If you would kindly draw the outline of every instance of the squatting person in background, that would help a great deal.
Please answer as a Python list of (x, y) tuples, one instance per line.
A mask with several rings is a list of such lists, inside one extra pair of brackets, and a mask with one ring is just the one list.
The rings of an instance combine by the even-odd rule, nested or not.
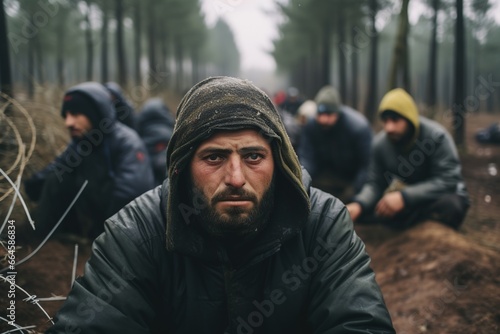
[(359, 191), (366, 180), (367, 175), (372, 137), (372, 131), (368, 122), (362, 114), (347, 106), (342, 104), (340, 96), (336, 89), (331, 86), (325, 86), (317, 94), (315, 98), (317, 109), (316, 117), (305, 125), (302, 131), (298, 153), (300, 161), (310, 174), (314, 186), (335, 196), (345, 202), (351, 200), (353, 195)]
[(395, 228), (404, 228), (424, 220), (435, 220), (455, 228), (459, 227), (465, 216), (469, 206), (469, 198), (461, 172), (461, 165), (455, 144), (446, 130), (436, 122), (419, 115), (417, 107), (412, 97), (404, 89), (399, 88), (389, 91), (383, 98), (379, 107), (379, 115), (383, 123), (383, 130), (374, 138), (368, 180), (362, 190), (347, 207), (354, 221), (379, 222)]
[(76, 234), (85, 237), (94, 238), (102, 232), (104, 220), (113, 214), (137, 196), (154, 187), (152, 171), (145, 147), (136, 132), (116, 120), (116, 113), (108, 92), (103, 85), (93, 82), (86, 82), (70, 88), (65, 94), (61, 112), (72, 139), (65, 151), (43, 170), (36, 173), (25, 182), (25, 189), (31, 200), (39, 201), (35, 214), (36, 230), (41, 235), (45, 235), (51, 230), (75, 197), (86, 179), (88, 183), (76, 202), (73, 210), (58, 231)]
[(301, 168), (279, 115), (268, 96), (248, 81), (229, 77), (213, 77), (198, 83), (184, 96), (178, 108), (176, 125), (167, 149), (168, 179), (160, 186), (133, 201), (106, 222), (105, 232), (95, 241), (91, 258), (86, 265), (85, 274), (75, 282), (66, 302), (55, 318), (55, 325), (46, 333), (302, 333), (395, 333), (362, 241), (354, 233), (352, 222), (344, 205), (334, 197), (310, 186), (310, 178)]

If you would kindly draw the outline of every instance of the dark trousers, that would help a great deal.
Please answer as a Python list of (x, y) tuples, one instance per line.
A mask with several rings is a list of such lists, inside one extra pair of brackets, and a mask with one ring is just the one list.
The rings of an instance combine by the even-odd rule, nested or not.
[(455, 229), (459, 228), (463, 221), (470, 205), (467, 199), (456, 194), (446, 194), (436, 200), (417, 205), (417, 206), (406, 208), (401, 212), (391, 218), (380, 217), (372, 213), (365, 215), (360, 219), (360, 223), (379, 223), (395, 229), (404, 229), (426, 220), (438, 221)]

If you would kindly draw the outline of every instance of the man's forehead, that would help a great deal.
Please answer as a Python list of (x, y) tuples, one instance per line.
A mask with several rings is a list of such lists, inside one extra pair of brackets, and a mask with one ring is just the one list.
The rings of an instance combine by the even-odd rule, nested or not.
[(243, 129), (239, 130), (235, 130), (227, 131), (228, 130), (214, 132), (214, 134), (205, 140), (198, 146), (198, 150), (204, 147), (212, 145), (223, 145), (226, 143), (240, 143), (246, 145), (253, 144), (253, 143), (270, 147), (269, 140), (265, 137), (261, 131), (254, 129)]

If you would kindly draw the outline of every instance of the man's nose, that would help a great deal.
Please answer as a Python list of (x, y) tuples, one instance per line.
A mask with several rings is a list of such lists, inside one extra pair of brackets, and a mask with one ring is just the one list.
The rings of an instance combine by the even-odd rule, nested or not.
[(395, 122), (389, 119), (384, 122), (384, 129), (385, 131), (390, 133), (394, 131), (395, 127)]
[(236, 188), (240, 188), (244, 186), (246, 182), (245, 179), (245, 175), (240, 157), (235, 155), (234, 157), (230, 157), (227, 166), (227, 172), (225, 181), (226, 185), (231, 186)]
[(69, 114), (71, 113), (66, 113), (65, 120), (65, 126), (68, 128), (74, 125), (74, 119), (73, 115)]

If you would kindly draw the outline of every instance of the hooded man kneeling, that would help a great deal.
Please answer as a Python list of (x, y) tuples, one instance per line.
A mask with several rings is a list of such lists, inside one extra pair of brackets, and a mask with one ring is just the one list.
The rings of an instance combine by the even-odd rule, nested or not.
[(62, 333), (69, 329), (82, 333), (336, 333), (394, 333), (391, 321), (362, 242), (354, 232), (352, 222), (344, 205), (332, 196), (310, 186), (310, 178), (300, 166), (278, 113), (267, 95), (248, 81), (225, 77), (213, 77), (198, 83), (183, 98), (178, 108), (176, 125), (167, 149), (168, 177), (162, 185), (136, 199), (106, 222), (106, 230), (95, 242), (92, 256), (86, 266), (85, 275), (77, 280), (66, 302), (56, 317), (56, 324), (47, 333)]

